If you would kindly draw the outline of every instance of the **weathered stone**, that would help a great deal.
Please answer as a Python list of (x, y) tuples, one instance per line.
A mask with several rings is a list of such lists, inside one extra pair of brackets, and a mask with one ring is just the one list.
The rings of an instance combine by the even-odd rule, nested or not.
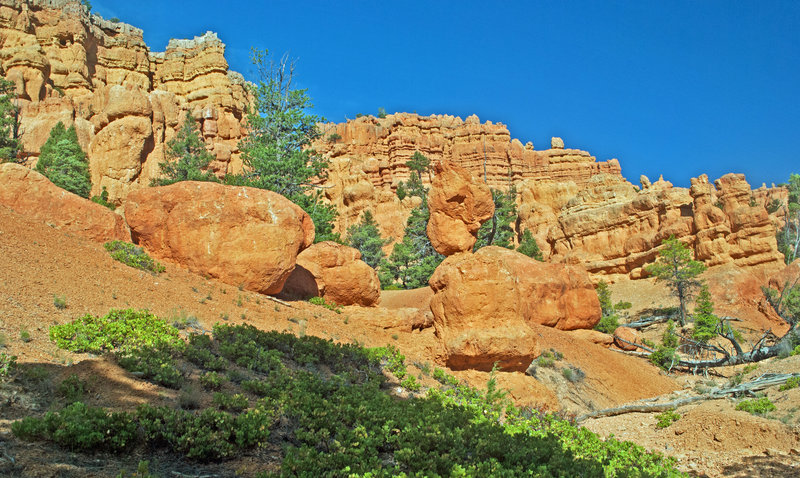
[(297, 206), (285, 198), (273, 192), (254, 188), (228, 186), (206, 182), (181, 182), (169, 186), (141, 189), (130, 193), (125, 204), (125, 215), (134, 240), (158, 258), (175, 262), (195, 272), (211, 276), (229, 284), (265, 294), (277, 294), (294, 268), (297, 255), (314, 241), (314, 226), (309, 216)]

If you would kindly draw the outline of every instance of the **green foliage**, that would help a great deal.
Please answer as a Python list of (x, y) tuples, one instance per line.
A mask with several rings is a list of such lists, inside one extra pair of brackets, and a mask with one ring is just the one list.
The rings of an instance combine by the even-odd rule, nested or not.
[(260, 82), (249, 90), (254, 99), (247, 116), (248, 134), (239, 144), (245, 171), (243, 175), (225, 178), (227, 183), (268, 189), (284, 196), (298, 205), (312, 217), (316, 232), (315, 241), (333, 240), (340, 241), (338, 235), (333, 233), (333, 221), (337, 215), (333, 205), (323, 203), (321, 192), (313, 186), (326, 177), (327, 161), (310, 148), (311, 142), (321, 135), (316, 125), (324, 119), (308, 112), (313, 106), (306, 89), (293, 88), (293, 75), (295, 63), (285, 56), (276, 63), (266, 51), (252, 50), (252, 60), (259, 73)]
[(91, 4), (90, 0), (81, 0), (81, 4), (87, 8), (87, 12), (91, 12), (92, 8), (92, 4)]
[(359, 223), (348, 228), (345, 242), (351, 247), (358, 249), (361, 253), (361, 259), (371, 267), (377, 269), (381, 262), (385, 257), (382, 247), (391, 242), (382, 238), (376, 222), (370, 210), (366, 210), (363, 214), (360, 223)]
[(741, 410), (756, 415), (764, 415), (771, 411), (776, 410), (776, 406), (766, 397), (760, 397), (762, 398), (745, 400), (738, 403), (735, 410)]
[(788, 191), (788, 200), (785, 208), (786, 218), (784, 227), (778, 232), (776, 237), (779, 249), (784, 255), (786, 264), (790, 264), (800, 256), (800, 174), (792, 174), (787, 185)]
[(107, 315), (100, 317), (88, 314), (67, 324), (51, 326), (50, 331), (50, 337), (58, 347), (75, 352), (101, 353), (114, 350), (125, 352), (142, 347), (157, 347), (162, 345), (170, 347), (176, 347), (183, 344), (178, 335), (178, 331), (162, 320), (145, 310), (137, 311), (130, 309), (112, 309)]
[(780, 209), (783, 204), (781, 200), (777, 198), (773, 198), (770, 202), (766, 204), (765, 208), (769, 214), (772, 214), (776, 212)]
[(59, 384), (57, 391), (59, 396), (61, 396), (68, 405), (82, 400), (88, 389), (86, 382), (82, 381), (76, 374), (72, 374)]
[(0, 163), (5, 162), (17, 162), (21, 147), (20, 136), (20, 109), (16, 102), (15, 84), (12, 82), (0, 77)]
[(663, 247), (659, 253), (659, 258), (656, 263), (649, 265), (645, 269), (648, 274), (655, 276), (658, 281), (665, 281), (680, 301), (680, 324), (685, 326), (686, 318), (686, 305), (693, 295), (693, 290), (699, 286), (701, 282), (695, 278), (707, 268), (700, 262), (692, 259), (692, 251), (673, 236), (661, 242)]
[(113, 211), (115, 210), (114, 204), (108, 201), (109, 197), (109, 194), (105, 185), (104, 187), (103, 185), (101, 195), (91, 197), (91, 201), (101, 205)]
[(596, 290), (601, 307), (601, 319), (593, 329), (609, 334), (612, 334), (619, 326), (619, 315), (616, 307), (613, 303), (611, 296), (611, 292), (606, 282), (602, 280), (596, 285)]
[(343, 137), (337, 133), (332, 133), (327, 137), (327, 141), (330, 143), (335, 143)]
[(109, 252), (112, 258), (129, 266), (156, 274), (163, 272), (165, 267), (150, 257), (142, 248), (126, 242), (117, 240), (113, 240), (104, 244), (105, 249)]
[(677, 348), (678, 344), (678, 337), (675, 332), (675, 322), (670, 318), (667, 322), (667, 326), (665, 330), (662, 335), (662, 345), (667, 348), (673, 349)]
[(313, 297), (309, 299), (310, 304), (321, 306), (327, 308), (327, 309), (337, 313), (337, 314), (341, 313), (341, 306), (338, 305), (332, 302), (328, 302), (322, 297), (316, 296), (318, 297)]
[(800, 387), (800, 377), (796, 376), (789, 378), (784, 384), (779, 387), (779, 391), (784, 391)]
[(536, 240), (530, 230), (526, 229), (523, 233), (516, 251), (539, 261), (544, 261), (543, 256)]
[(681, 415), (674, 410), (668, 410), (660, 414), (656, 415), (657, 423), (657, 428), (667, 428), (673, 423), (681, 418)]
[(208, 390), (218, 390), (222, 387), (223, 379), (222, 375), (213, 371), (208, 372), (200, 376), (200, 382), (203, 387)]
[(655, 365), (665, 370), (669, 370), (679, 358), (676, 352), (675, 348), (662, 345), (660, 346), (650, 355), (649, 360)]
[(181, 348), (164, 343), (153, 346), (143, 345), (121, 353), (118, 360), (121, 367), (144, 378), (173, 389), (179, 388), (183, 380), (182, 375), (178, 369), (175, 358)]
[(378, 110), (378, 118), (384, 119), (387, 115), (385, 108), (381, 107), (379, 107)]
[(151, 186), (163, 186), (182, 181), (217, 181), (216, 176), (205, 170), (215, 157), (208, 151), (200, 134), (198, 124), (191, 112), (187, 110), (182, 126), (178, 131), (176, 137), (167, 142), (165, 154), (168, 160), (159, 164), (162, 177), (151, 180)]
[(473, 250), (476, 251), (482, 247), (492, 245), (513, 249), (514, 229), (514, 225), (517, 219), (516, 200), (516, 190), (513, 186), (505, 193), (497, 189), (492, 189), (491, 191), (494, 204), (494, 212), (491, 218), (482, 224), (478, 232), (477, 239)]
[(222, 410), (226, 410), (234, 412), (240, 412), (248, 408), (249, 402), (247, 398), (242, 394), (215, 393), (213, 397), (213, 405)]
[(36, 165), (36, 170), (48, 178), (53, 184), (84, 198), (89, 198), (91, 187), (91, 181), (87, 156), (80, 146), (74, 124), (67, 129), (62, 122), (58, 122), (52, 129), (49, 137), (41, 148), (39, 158)]
[(791, 285), (785, 282), (782, 292), (769, 287), (762, 286), (762, 291), (770, 304), (779, 316), (785, 320), (790, 324), (794, 324), (800, 321), (800, 285), (796, 282)]
[(562, 368), (562, 376), (570, 382), (577, 383), (582, 381), (585, 377), (585, 373), (579, 368), (572, 366)]
[(21, 330), (20, 333), (20, 340), (23, 342), (27, 343), (31, 341), (32, 339), (29, 331), (25, 330)]
[(81, 402), (75, 402), (59, 412), (49, 412), (42, 418), (27, 417), (20, 421), (12, 423), (12, 432), (19, 438), (25, 440), (35, 440), (40, 439), (52, 441), (68, 449), (78, 451), (94, 451), (98, 450), (121, 451), (136, 439), (137, 424), (131, 415), (123, 412), (117, 413), (111, 413), (101, 408), (88, 407)]
[(55, 295), (54, 293), (53, 300), (53, 304), (57, 309), (62, 310), (66, 309), (67, 307), (67, 299), (65, 295)]
[(396, 194), (398, 198), (398, 199), (402, 201), (404, 199), (408, 196), (408, 193), (406, 189), (404, 181), (400, 181), (397, 186), (396, 189)]
[(0, 352), (0, 378), (6, 378), (13, 372), (16, 367), (16, 362), (17, 356), (9, 355), (4, 352)]
[(703, 284), (696, 301), (694, 316), (694, 329), (692, 337), (699, 342), (706, 343), (717, 335), (717, 331), (719, 326), (719, 318), (714, 315), (714, 306), (707, 284)]

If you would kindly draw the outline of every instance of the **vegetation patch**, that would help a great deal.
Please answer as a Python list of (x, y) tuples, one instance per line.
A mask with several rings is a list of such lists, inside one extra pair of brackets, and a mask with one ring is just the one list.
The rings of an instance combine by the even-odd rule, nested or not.
[(681, 415), (674, 410), (668, 410), (660, 414), (656, 415), (657, 422), (656, 426), (659, 428), (667, 428), (673, 423), (681, 418)]
[(735, 410), (747, 411), (746, 412), (756, 415), (764, 415), (769, 412), (776, 410), (776, 406), (766, 397), (760, 397), (762, 398), (745, 400), (738, 403)]
[(118, 240), (114, 240), (104, 244), (105, 249), (110, 253), (111, 257), (118, 261), (131, 267), (139, 269), (156, 274), (164, 272), (165, 267), (153, 259), (140, 247), (133, 244)]

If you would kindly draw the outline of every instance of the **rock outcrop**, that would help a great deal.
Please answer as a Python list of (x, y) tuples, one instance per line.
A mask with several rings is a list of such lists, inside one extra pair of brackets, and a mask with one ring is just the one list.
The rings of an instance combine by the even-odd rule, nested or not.
[(265, 294), (275, 294), (281, 291), (284, 283), (295, 266), (297, 255), (314, 241), (314, 226), (309, 216), (297, 206), (285, 198), (273, 192), (254, 188), (227, 186), (215, 183), (186, 181), (167, 186), (141, 189), (130, 193), (125, 204), (125, 213), (134, 241), (143, 246), (154, 256), (177, 263), (195, 272), (213, 277), (232, 285)]
[(494, 246), (487, 246), (474, 253), (452, 255), (443, 261), (429, 280), (434, 293), (431, 304), (436, 332), (445, 352), (444, 360), (449, 367), (457, 369), (472, 368), (487, 370), (497, 361), (504, 370), (525, 370), (538, 353), (538, 344), (532, 323), (564, 330), (591, 328), (599, 321), (601, 315), (599, 301), (588, 275), (581, 267), (542, 263), (514, 251)]
[(377, 305), (380, 300), (380, 284), (376, 270), (361, 260), (361, 254), (357, 249), (329, 241), (325, 241), (312, 245), (298, 254), (296, 267), (284, 285), (281, 295), (290, 298), (307, 299), (311, 297), (321, 297), (330, 302), (340, 305), (358, 305), (366, 307)]
[(471, 251), (477, 239), (477, 232), (483, 222), (490, 218), (494, 212), (494, 205), (491, 191), (488, 186), (479, 181), (464, 169), (448, 161), (439, 161), (434, 168), (434, 177), (428, 198), (430, 217), (427, 227), (427, 234), (434, 249), (439, 253), (446, 256), (461, 252)]
[(36, 219), (61, 230), (99, 242), (114, 240), (130, 241), (130, 233), (121, 216), (100, 205), (65, 190), (55, 185), (42, 174), (17, 164), (6, 163), (0, 165), (0, 203), (16, 212)]
[(636, 345), (643, 344), (641, 335), (638, 331), (630, 327), (620, 326), (613, 332), (613, 343), (622, 350), (629, 351), (634, 351), (640, 348)]
[(158, 165), (165, 160), (165, 144), (174, 137), (187, 110), (199, 121), (208, 147), (217, 158), (212, 167), (217, 173), (234, 172), (241, 168), (237, 148), (247, 96), (242, 76), (229, 71), (224, 55), (225, 45), (211, 32), (191, 40), (172, 40), (164, 53), (152, 53), (142, 39), (142, 31), (125, 23), (108, 21), (89, 13), (79, 0), (0, 0), (0, 61), (4, 76), (15, 83), (20, 107), (23, 155), (32, 166), (52, 127), (59, 121), (76, 127), (81, 146), (88, 153), (93, 184), (92, 195), (99, 194), (105, 186), (111, 201), (118, 205), (130, 191), (149, 184), (160, 173)]

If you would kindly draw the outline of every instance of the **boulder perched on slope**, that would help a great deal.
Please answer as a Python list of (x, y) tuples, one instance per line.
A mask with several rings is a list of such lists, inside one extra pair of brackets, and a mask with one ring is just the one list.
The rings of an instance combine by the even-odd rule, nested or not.
[(284, 286), (281, 295), (288, 298), (306, 299), (317, 296), (339, 305), (359, 305), (367, 307), (377, 305), (380, 300), (380, 284), (376, 270), (361, 260), (361, 254), (357, 249), (329, 241), (325, 241), (313, 245), (299, 254), (297, 258), (297, 265)]
[(458, 369), (471, 368), (487, 370), (497, 361), (504, 370), (524, 370), (538, 354), (538, 343), (531, 324), (536, 324), (567, 330), (592, 328), (600, 319), (601, 311), (597, 295), (586, 271), (579, 267), (542, 263), (517, 252), (495, 246), (480, 248), (475, 254), (458, 254), (447, 258), (436, 270), (429, 281), (434, 293), (431, 303), (436, 333), (444, 348), (447, 366)]
[(10, 208), (16, 212), (39, 220), (60, 229), (95, 241), (104, 242), (115, 239), (129, 241), (130, 233), (122, 217), (105, 207), (70, 192), (57, 186), (41, 174), (18, 164), (6, 163), (0, 165), (0, 204)]
[(126, 218), (134, 240), (156, 257), (177, 263), (195, 272), (216, 278), (226, 283), (264, 294), (277, 294), (293, 269), (298, 254), (314, 242), (314, 226), (312, 220), (301, 208), (277, 193), (255, 188), (222, 185), (215, 183), (185, 181), (166, 186), (141, 189), (130, 194), (125, 205)]

